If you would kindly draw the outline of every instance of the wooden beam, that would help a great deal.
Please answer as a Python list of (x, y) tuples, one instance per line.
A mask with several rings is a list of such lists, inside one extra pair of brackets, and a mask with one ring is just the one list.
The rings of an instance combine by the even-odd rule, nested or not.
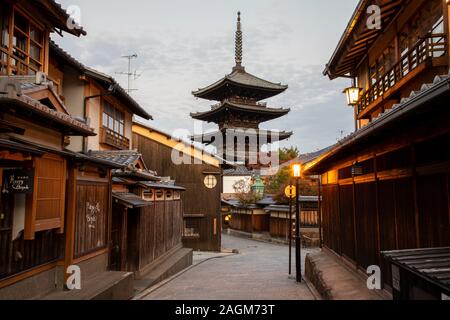
[[(450, 38), (450, 2), (445, 1), (447, 0), (442, 0), (443, 4), (443, 14), (444, 20), (443, 18), (444, 26), (444, 32), (447, 36), (447, 43)], [(447, 48), (447, 58), (448, 64), (450, 67), (450, 51), (448, 47)]]
[(38, 192), (37, 188), (38, 184), (38, 174), (35, 174), (38, 172), (39, 166), (38, 162), (34, 160), (33, 165), (35, 170), (34, 181), (34, 189), (33, 193), (26, 196), (26, 206), (25, 223), (24, 236), (24, 240), (34, 240), (35, 238), (36, 217), (37, 203), (37, 196)]
[(74, 263), (75, 247), (76, 216), (77, 204), (77, 180), (78, 170), (76, 166), (72, 166), (74, 167), (69, 168), (69, 173), (67, 189), (67, 201), (66, 224), (65, 232), (66, 234), (65, 252), (64, 263), (64, 278), (66, 282), (68, 275), (66, 272), (67, 268)]
[(353, 187), (353, 227), (354, 247), (354, 259), (356, 264), (356, 268), (358, 268), (359, 263), (358, 262), (358, 249), (357, 234), (356, 215), (356, 184), (354, 181), (352, 185)]

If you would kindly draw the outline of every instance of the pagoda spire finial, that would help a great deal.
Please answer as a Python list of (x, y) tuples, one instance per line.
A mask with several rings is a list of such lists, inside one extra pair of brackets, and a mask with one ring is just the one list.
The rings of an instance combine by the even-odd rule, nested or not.
[(242, 67), (243, 47), (243, 35), (241, 27), (241, 13), (239, 10), (238, 14), (237, 23), (237, 29), (235, 39), (235, 60), (236, 64), (235, 68), (237, 69), (241, 69)]

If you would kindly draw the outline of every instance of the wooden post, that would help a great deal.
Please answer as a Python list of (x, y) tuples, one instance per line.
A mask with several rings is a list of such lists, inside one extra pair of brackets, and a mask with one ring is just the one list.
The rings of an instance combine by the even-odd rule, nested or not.
[(376, 202), (376, 217), (377, 239), (377, 253), (379, 264), (380, 266), (382, 262), (381, 251), (381, 242), (380, 221), (380, 201), (379, 187), (378, 170), (377, 163), (378, 165), (377, 157), (375, 153), (373, 159), (374, 163), (375, 185), (376, 190), (375, 194)]
[[(449, 229), (450, 227), (450, 174), (448, 174), (446, 175), (447, 181), (446, 185), (447, 187), (447, 199), (448, 207), (449, 223)], [(449, 236), (450, 238), (450, 234), (449, 232)]]
[(65, 230), (66, 236), (64, 264), (64, 281), (67, 281), (68, 275), (66, 272), (68, 267), (73, 264), (74, 259), (75, 241), (76, 214), (77, 204), (77, 179), (78, 171), (77, 167), (73, 165), (74, 166), (69, 168), (69, 173), (67, 191), (67, 203), (66, 222), (66, 226)]
[[(288, 228), (289, 236), (289, 275), (293, 274), (292, 273), (292, 230), (292, 207), (293, 205), (292, 201), (292, 197), (290, 197), (289, 200), (289, 230)], [(292, 181), (291, 179), (290, 184), (292, 187)], [(298, 190), (295, 191), (298, 192)]]
[(340, 189), (339, 180), (337, 183), (337, 200), (338, 204), (337, 208), (338, 220), (339, 225), (338, 228), (339, 231), (338, 236), (338, 254), (341, 255), (342, 255), (343, 251), (342, 246), (342, 225), (340, 201)]
[(322, 201), (321, 196), (322, 198), (321, 189), (321, 176), (318, 180), (318, 213), (319, 231), (320, 245), (320, 249), (324, 248), (323, 247), (323, 232), (322, 227), (323, 229), (322, 222)]
[(128, 210), (125, 206), (123, 209), (121, 227), (119, 232), (121, 233), (120, 236), (121, 241), (119, 251), (120, 249), (120, 270), (122, 271), (126, 271), (127, 269), (127, 246), (128, 238), (127, 240), (128, 220)]
[(354, 239), (354, 258), (357, 265), (358, 266), (359, 265), (358, 258), (358, 249), (357, 234), (356, 215), (356, 184), (353, 175), (353, 184), (352, 182), (353, 190), (353, 221), (354, 235), (353, 233)]
[(449, 33), (450, 27), (450, 2), (449, 2), (446, 0), (442, 0), (443, 4), (443, 15), (444, 33), (445, 33), (447, 37), (445, 40), (447, 43), (447, 52), (448, 62), (448, 66), (450, 66), (450, 54), (449, 45), (448, 47), (450, 32)]
[(417, 248), (421, 248), (420, 226), (420, 217), (418, 201), (417, 181), (416, 160), (416, 151), (415, 146), (413, 143), (411, 146), (412, 172), (413, 176), (413, 197), (415, 212), (415, 228), (416, 242), (416, 246)]

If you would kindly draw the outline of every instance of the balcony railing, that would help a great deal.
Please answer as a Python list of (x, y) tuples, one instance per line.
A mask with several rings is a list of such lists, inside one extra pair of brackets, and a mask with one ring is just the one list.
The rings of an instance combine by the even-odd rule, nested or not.
[(417, 41), (417, 45), (403, 55), (401, 59), (386, 73), (362, 95), (358, 104), (359, 113), (363, 112), (368, 107), (385, 93), (397, 85), (400, 81), (404, 79), (412, 72), (425, 63), (433, 59), (441, 57), (447, 53), (448, 47), (446, 34), (433, 34)]
[(106, 144), (113, 147), (123, 150), (126, 150), (130, 148), (130, 140), (127, 138), (107, 128), (104, 127), (100, 129), (100, 143)]

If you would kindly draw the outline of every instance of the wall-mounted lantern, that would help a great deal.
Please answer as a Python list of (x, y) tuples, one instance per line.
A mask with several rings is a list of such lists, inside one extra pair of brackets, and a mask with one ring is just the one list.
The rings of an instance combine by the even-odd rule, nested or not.
[(347, 102), (348, 106), (352, 106), (353, 107), (358, 104), (360, 98), (361, 88), (355, 87), (357, 86), (353, 86), (345, 89), (343, 93), (346, 95)]

